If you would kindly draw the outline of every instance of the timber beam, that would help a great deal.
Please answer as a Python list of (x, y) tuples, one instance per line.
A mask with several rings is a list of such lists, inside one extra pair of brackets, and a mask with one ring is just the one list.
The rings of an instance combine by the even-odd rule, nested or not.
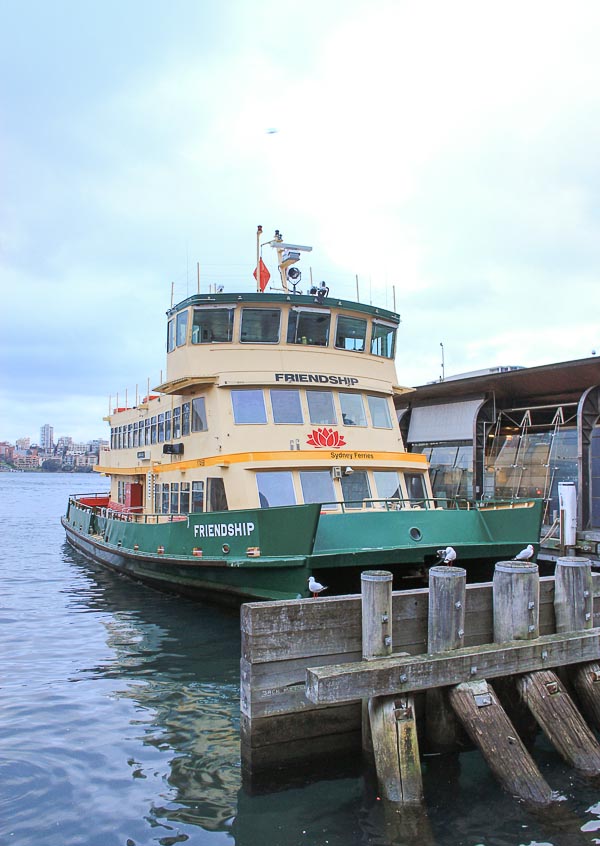
[(464, 682), (509, 676), (540, 670), (598, 660), (600, 656), (600, 628), (583, 631), (562, 633), (542, 636), (530, 641), (515, 641), (462, 648), (448, 652), (407, 657), (401, 656), (311, 668), (306, 671), (306, 697), (310, 702), (320, 705), (348, 702), (363, 698), (413, 692), (460, 684)]

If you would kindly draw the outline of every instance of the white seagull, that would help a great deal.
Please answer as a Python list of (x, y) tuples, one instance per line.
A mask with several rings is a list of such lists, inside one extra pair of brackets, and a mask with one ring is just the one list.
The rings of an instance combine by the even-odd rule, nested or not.
[(437, 550), (438, 555), (442, 561), (442, 563), (451, 566), (453, 565), (457, 558), (457, 554), (454, 548), (450, 546), (443, 549)]
[(515, 556), (513, 560), (527, 561), (531, 559), (534, 554), (534, 549), (532, 545), (528, 544), (526, 548), (522, 550)]
[(317, 597), (319, 593), (323, 592), (328, 588), (316, 581), (312, 575), (308, 578), (308, 585), (313, 597)]

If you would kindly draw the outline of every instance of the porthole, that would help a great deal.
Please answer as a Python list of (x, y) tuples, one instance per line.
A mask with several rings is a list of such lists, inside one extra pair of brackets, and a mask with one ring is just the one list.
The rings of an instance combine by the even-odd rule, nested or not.
[(422, 538), (422, 533), (420, 529), (416, 527), (411, 527), (409, 531), (410, 538), (414, 541), (420, 541)]
[(223, 544), (222, 547), (222, 551), (224, 554), (228, 554), (230, 550), (230, 546), (227, 544)]

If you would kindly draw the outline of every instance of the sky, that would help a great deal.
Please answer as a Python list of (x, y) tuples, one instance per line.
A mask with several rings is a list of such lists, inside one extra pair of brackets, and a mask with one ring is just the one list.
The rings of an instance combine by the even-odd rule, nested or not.
[[(302, 261), (303, 282), (325, 280), (333, 295), (388, 308), (401, 313), (397, 358), (399, 384), (418, 386), (445, 376), (501, 365), (532, 366), (587, 357), (600, 351), (600, 5), (595, 1), (485, 0), (301, 0), (162, 0), (0, 0), (0, 440), (37, 439), (44, 422), (78, 441), (108, 436), (108, 407), (158, 384), (165, 369), (166, 309), (197, 289), (197, 263), (202, 291), (221, 283), (227, 291), (253, 291), (257, 224), (263, 226), (266, 241), (279, 228), (286, 240), (314, 247)], [(274, 251), (266, 247), (262, 256), (275, 277)]]

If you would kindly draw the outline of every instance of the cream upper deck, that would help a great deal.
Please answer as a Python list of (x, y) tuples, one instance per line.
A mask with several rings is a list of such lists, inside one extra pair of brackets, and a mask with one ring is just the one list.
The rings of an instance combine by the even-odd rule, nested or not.
[(227, 478), (229, 508), (255, 505), (256, 485), (246, 471), (266, 471), (287, 468), (317, 469), (352, 466), (384, 470), (426, 470), (422, 456), (405, 453), (393, 405), (393, 395), (410, 389), (398, 387), (394, 362), (396, 332), (400, 317), (393, 312), (340, 300), (283, 294), (219, 294), (192, 296), (168, 311), (167, 377), (151, 398), (135, 408), (119, 409), (108, 418), (111, 425), (111, 449), (102, 455), (99, 469), (121, 480), (150, 474), (164, 484), (218, 477)]

